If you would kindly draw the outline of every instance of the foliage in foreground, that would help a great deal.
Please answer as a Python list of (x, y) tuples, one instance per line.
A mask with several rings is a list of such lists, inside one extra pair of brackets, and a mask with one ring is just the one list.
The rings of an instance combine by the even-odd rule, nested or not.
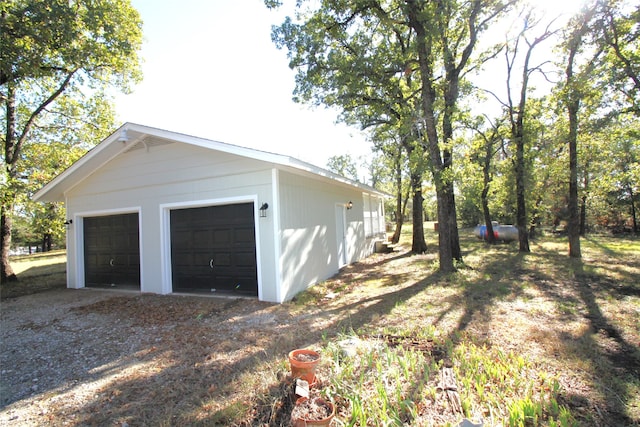
[[(632, 313), (640, 313), (639, 288), (630, 282), (640, 277), (640, 266), (636, 254), (640, 253), (639, 240), (598, 237), (585, 240), (587, 263), (569, 262), (560, 254), (566, 249), (566, 239), (545, 239), (536, 243), (534, 256), (512, 255), (513, 245), (493, 248), (475, 247), (477, 251), (457, 273), (447, 276), (435, 275), (408, 298), (397, 296), (393, 308), (354, 329), (345, 329), (336, 335), (326, 335), (314, 348), (322, 353), (324, 361), (319, 375), (323, 380), (315, 392), (337, 403), (338, 426), (455, 426), (465, 418), (491, 426), (567, 426), (611, 424), (616, 425), (639, 425), (640, 415), (637, 410), (640, 382), (634, 374), (640, 366), (640, 350), (633, 344), (640, 334)], [(353, 284), (345, 280), (329, 281), (306, 292), (297, 303), (300, 308), (326, 304), (325, 295), (349, 293), (362, 286), (371, 291), (366, 301), (376, 300), (376, 291), (402, 286), (392, 278), (374, 274)], [(251, 425), (258, 420), (269, 425), (286, 425), (292, 405), (291, 378), (285, 378), (257, 400), (258, 415), (237, 425)], [(409, 264), (429, 276), (436, 269), (428, 257), (414, 257)], [(443, 375), (446, 370), (453, 371), (455, 386), (447, 385)], [(614, 259), (628, 268), (607, 268)], [(619, 300), (610, 286), (624, 289)], [(406, 279), (407, 273), (396, 269), (395, 274)], [(583, 395), (586, 382), (590, 391)], [(612, 356), (617, 346), (621, 353)], [(455, 327), (446, 320), (450, 315)]]

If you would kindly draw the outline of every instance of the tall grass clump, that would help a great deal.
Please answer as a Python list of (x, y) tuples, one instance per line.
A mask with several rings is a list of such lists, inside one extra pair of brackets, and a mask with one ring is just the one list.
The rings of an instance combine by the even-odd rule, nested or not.
[[(536, 367), (533, 362), (522, 355), (474, 343), (471, 339), (444, 338), (438, 343), (428, 340), (434, 352), (426, 351), (424, 346), (413, 347), (381, 339), (352, 336), (346, 339), (326, 342), (323, 352), (326, 362), (324, 367), (326, 380), (322, 393), (337, 402), (342, 409), (344, 426), (382, 425), (386, 426), (429, 425), (435, 415), (448, 406), (441, 382), (441, 371), (447, 367), (453, 367), (462, 409), (459, 418), (479, 419), (487, 426), (507, 425), (512, 426), (575, 426), (576, 422), (567, 408), (559, 404), (560, 386), (555, 377)], [(345, 350), (343, 342), (350, 342), (350, 351)], [(415, 338), (407, 342), (416, 344)]]
[(391, 346), (382, 340), (363, 340), (352, 336), (351, 341), (356, 343), (356, 354), (347, 354), (339, 342), (330, 342), (323, 353), (330, 361), (331, 374), (325, 392), (337, 396), (343, 401), (349, 415), (345, 422), (346, 426), (362, 426), (369, 425), (371, 420), (376, 420), (376, 425), (405, 425), (418, 417), (417, 403), (424, 398), (427, 388), (427, 384), (432, 373), (437, 371), (441, 363), (419, 351)]

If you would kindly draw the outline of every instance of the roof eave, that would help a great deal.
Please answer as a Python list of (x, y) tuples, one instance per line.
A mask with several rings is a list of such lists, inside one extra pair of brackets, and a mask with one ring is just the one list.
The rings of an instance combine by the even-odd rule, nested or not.
[[(56, 177), (33, 195), (33, 200), (56, 202), (65, 201), (67, 193), (80, 182), (139, 141), (143, 136), (151, 136), (173, 141), (180, 142), (263, 161), (273, 164), (300, 170), (338, 182), (358, 189), (364, 192), (386, 197), (391, 196), (374, 188), (289, 156), (272, 153), (179, 133), (127, 122), (93, 148), (71, 166)], [(124, 141), (120, 140), (123, 131), (127, 132), (128, 139)], [(74, 175), (84, 170), (83, 175), (74, 179)]]

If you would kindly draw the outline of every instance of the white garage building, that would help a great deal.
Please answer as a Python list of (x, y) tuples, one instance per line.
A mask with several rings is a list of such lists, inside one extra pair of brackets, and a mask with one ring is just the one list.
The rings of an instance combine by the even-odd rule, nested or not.
[(264, 301), (283, 302), (310, 286), (335, 274), (342, 267), (373, 253), (375, 241), (385, 239), (383, 192), (290, 157), (246, 148), (131, 123), (126, 123), (37, 193), (33, 199), (40, 201), (64, 201), (67, 209), (67, 286), (71, 288), (94, 287), (120, 287), (158, 294), (215, 292), (225, 294), (253, 295)]

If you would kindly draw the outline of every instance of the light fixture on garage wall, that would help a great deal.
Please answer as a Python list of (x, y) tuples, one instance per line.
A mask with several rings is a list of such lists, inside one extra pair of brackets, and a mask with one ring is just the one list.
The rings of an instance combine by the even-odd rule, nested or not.
[(267, 217), (267, 210), (269, 206), (267, 203), (263, 203), (259, 209), (259, 213), (261, 218), (263, 218)]
[(127, 130), (126, 128), (122, 130), (117, 140), (124, 143), (128, 142), (129, 140), (127, 132)]
[(65, 221), (64, 224), (67, 229), (69, 229), (69, 227), (73, 222), (73, 220), (71, 219), (69, 219)]
[(346, 209), (349, 210), (351, 210), (353, 207), (353, 203), (354, 202), (350, 201), (346, 204)]

